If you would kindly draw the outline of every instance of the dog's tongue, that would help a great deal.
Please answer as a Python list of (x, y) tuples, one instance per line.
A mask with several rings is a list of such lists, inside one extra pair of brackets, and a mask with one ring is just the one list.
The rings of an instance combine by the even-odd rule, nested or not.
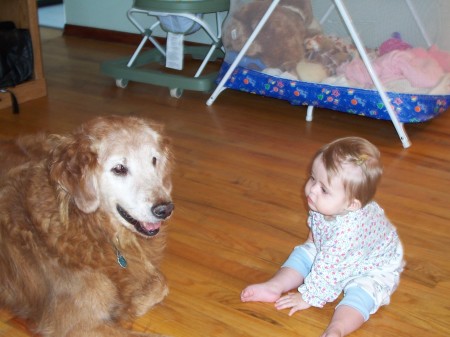
[(159, 229), (160, 228), (162, 223), (160, 222), (155, 223), (145, 222), (141, 222), (142, 226), (146, 231), (151, 232)]

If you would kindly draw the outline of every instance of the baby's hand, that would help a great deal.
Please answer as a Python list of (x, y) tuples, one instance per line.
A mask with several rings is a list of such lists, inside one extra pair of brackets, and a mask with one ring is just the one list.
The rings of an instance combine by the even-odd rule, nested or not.
[(292, 308), (291, 309), (289, 313), (289, 316), (292, 316), (296, 311), (308, 309), (311, 305), (304, 301), (301, 295), (302, 294), (298, 292), (296, 293), (290, 293), (282, 297), (275, 302), (275, 305), (276, 309), (280, 310), (288, 308)]

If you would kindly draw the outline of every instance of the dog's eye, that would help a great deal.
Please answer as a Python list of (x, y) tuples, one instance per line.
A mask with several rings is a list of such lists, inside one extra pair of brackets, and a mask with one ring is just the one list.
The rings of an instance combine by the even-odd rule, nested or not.
[(111, 171), (116, 175), (120, 176), (124, 176), (127, 175), (128, 171), (127, 167), (121, 164), (119, 164), (114, 167), (113, 167)]
[(152, 160), (152, 165), (155, 166), (156, 166), (157, 162), (157, 158), (155, 157), (153, 157)]

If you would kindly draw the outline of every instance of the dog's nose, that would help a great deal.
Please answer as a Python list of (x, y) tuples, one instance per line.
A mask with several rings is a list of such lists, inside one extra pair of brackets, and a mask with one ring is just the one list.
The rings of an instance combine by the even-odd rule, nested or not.
[(158, 204), (153, 206), (151, 210), (153, 215), (158, 218), (161, 219), (165, 219), (171, 215), (174, 208), (174, 204), (171, 202), (167, 202), (169, 203), (164, 203)]

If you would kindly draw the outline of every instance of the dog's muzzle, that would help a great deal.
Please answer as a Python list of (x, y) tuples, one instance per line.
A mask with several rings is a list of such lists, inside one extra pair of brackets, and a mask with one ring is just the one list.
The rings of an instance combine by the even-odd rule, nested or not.
[[(140, 233), (146, 236), (155, 236), (159, 232), (162, 222), (151, 223), (147, 222), (140, 222), (134, 218), (119, 205), (117, 205), (116, 209), (121, 216), (129, 223)], [(161, 220), (165, 220), (172, 214), (174, 207), (173, 202), (165, 203), (158, 204), (153, 206), (151, 210), (153, 215), (157, 218)]]

